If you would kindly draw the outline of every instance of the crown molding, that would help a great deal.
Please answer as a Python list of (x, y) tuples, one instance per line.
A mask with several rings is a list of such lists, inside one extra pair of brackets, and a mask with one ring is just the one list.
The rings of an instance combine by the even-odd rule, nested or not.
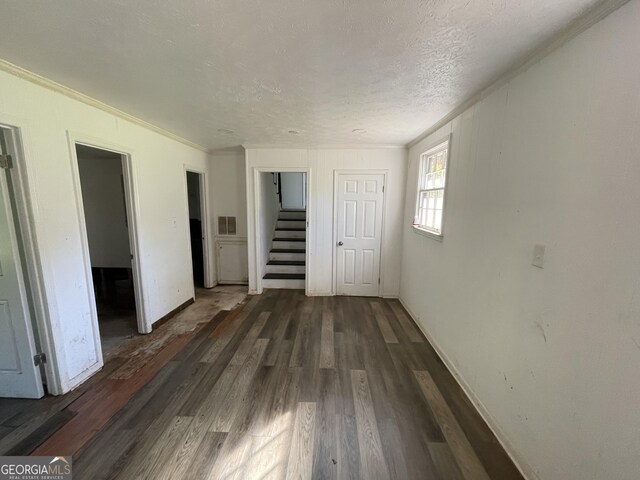
[(214, 157), (223, 156), (236, 156), (240, 154), (245, 154), (245, 149), (241, 145), (219, 149), (209, 150), (210, 156), (216, 156)]
[(626, 4), (630, 0), (603, 0), (596, 5), (586, 13), (572, 22), (563, 30), (549, 39), (524, 57), (517, 61), (492, 79), (487, 85), (472, 95), (424, 132), (407, 144), (407, 148), (411, 148), (450, 122), (470, 108), (550, 54), (564, 45), (571, 40)]
[(209, 153), (209, 149), (182, 137), (127, 113), (89, 96), (72, 89), (54, 81), (18, 66), (0, 58), (0, 70), (17, 77), (53, 91), (72, 99), (98, 109), (127, 121), (141, 127), (159, 134), (173, 140), (206, 153)]
[(407, 149), (406, 145), (386, 144), (243, 144), (242, 146), (245, 150), (252, 149), (277, 149), (306, 150), (339, 149), (361, 149), (365, 150), (370, 149)]

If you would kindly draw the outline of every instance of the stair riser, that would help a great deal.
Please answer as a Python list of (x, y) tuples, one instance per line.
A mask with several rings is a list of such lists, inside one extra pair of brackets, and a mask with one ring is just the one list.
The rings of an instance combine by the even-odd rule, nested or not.
[(305, 247), (305, 242), (300, 242), (280, 241), (273, 241), (272, 244), (272, 248), (277, 249), (304, 249)]
[(288, 260), (305, 261), (306, 253), (279, 253), (269, 252), (269, 260)]
[(277, 228), (306, 228), (306, 221), (278, 221), (277, 224)]
[(306, 236), (306, 231), (288, 231), (276, 229), (275, 234), (275, 236), (280, 238), (284, 237), (289, 238), (305, 238)]
[(281, 211), (279, 214), (279, 218), (295, 219), (299, 219), (303, 220), (306, 219), (306, 212), (291, 212)]
[(304, 274), (306, 266), (302, 265), (266, 265), (266, 269), (265, 273), (293, 273), (291, 274), (297, 273)]
[(262, 288), (281, 289), (305, 289), (305, 280), (284, 280), (266, 279), (262, 279)]

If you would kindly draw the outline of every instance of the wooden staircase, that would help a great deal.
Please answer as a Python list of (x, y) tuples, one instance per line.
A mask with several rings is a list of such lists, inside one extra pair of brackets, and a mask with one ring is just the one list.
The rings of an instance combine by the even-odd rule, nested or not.
[(263, 288), (298, 289), (305, 289), (305, 274), (306, 268), (305, 264), (306, 252), (306, 210), (281, 210), (278, 217), (271, 248), (262, 283)]

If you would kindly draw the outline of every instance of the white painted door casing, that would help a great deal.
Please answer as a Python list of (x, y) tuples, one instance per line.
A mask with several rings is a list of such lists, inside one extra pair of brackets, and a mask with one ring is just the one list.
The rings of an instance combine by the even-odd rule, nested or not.
[(380, 285), (380, 263), (384, 194), (384, 174), (338, 173), (336, 177), (336, 257), (336, 294), (341, 295), (366, 296), (378, 296)]
[(33, 360), (36, 350), (20, 257), (16, 229), (13, 218), (6, 171), (0, 169), (0, 367), (0, 397), (39, 398), (44, 395), (42, 380), (39, 368), (35, 366)]

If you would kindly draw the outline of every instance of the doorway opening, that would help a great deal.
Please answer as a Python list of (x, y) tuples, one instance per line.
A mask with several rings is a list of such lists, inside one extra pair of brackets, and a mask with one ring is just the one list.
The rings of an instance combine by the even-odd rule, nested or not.
[(103, 354), (105, 359), (114, 355), (127, 343), (136, 337), (140, 329), (137, 308), (137, 294), (133, 261), (132, 235), (130, 217), (131, 207), (126, 189), (125, 155), (80, 143), (75, 144), (86, 232), (94, 291), (94, 295)]
[(307, 172), (259, 172), (259, 196), (258, 224), (259, 230), (259, 275), (263, 288), (296, 289), (306, 289), (307, 215)]
[(205, 204), (204, 177), (202, 173), (186, 170), (186, 176), (190, 238), (192, 265), (194, 288), (197, 297), (197, 289), (205, 287), (206, 258), (205, 239), (205, 216), (206, 208)]

